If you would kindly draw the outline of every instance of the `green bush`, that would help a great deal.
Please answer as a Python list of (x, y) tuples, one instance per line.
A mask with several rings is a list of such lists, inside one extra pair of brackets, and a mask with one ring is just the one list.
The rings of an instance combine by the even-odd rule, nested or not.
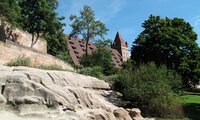
[(72, 65), (74, 64), (72, 59), (68, 52), (69, 51), (64, 51), (66, 52), (59, 52), (59, 54), (55, 56), (58, 58), (62, 60), (67, 62)]
[(102, 71), (103, 73), (103, 68), (99, 66), (94, 66), (92, 67), (87, 67), (83, 68), (78, 72), (81, 74), (91, 76), (96, 77), (100, 79), (102, 79), (104, 75), (103, 75)]
[(20, 56), (12, 60), (8, 63), (5, 65), (12, 66), (30, 66), (31, 62), (31, 59), (28, 57), (22, 56)]
[(175, 92), (178, 89), (176, 89), (180, 84), (180, 78), (177, 74), (172, 71), (166, 70), (168, 69), (164, 66), (158, 68), (155, 64), (151, 63), (149, 64), (140, 66), (140, 67), (132, 71), (128, 71), (124, 72), (120, 75), (119, 76), (113, 85), (114, 89), (123, 93), (125, 99), (130, 101), (132, 102), (132, 106), (130, 107), (137, 107), (141, 109), (145, 116), (158, 117), (173, 117), (182, 116), (182, 112), (181, 101), (179, 97)]
[(86, 54), (83, 54), (81, 58), (80, 59), (80, 63), (85, 67), (89, 67), (98, 66), (102, 67), (102, 72), (103, 74), (109, 76), (107, 75), (112, 75), (117, 73), (120, 70), (116, 68), (115, 68), (113, 64), (112, 63), (112, 55), (109, 49), (107, 48), (99, 48), (95, 50), (91, 53), (93, 54), (89, 54), (86, 59)]

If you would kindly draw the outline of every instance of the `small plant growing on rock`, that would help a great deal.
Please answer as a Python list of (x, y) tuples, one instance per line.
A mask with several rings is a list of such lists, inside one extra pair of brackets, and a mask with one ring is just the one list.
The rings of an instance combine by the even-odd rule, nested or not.
[(54, 64), (52, 65), (43, 65), (39, 66), (39, 69), (50, 70), (55, 70), (64, 71), (66, 70), (62, 68), (64, 67)]
[(9, 66), (30, 66), (31, 62), (31, 59), (28, 57), (22, 56), (20, 56), (12, 60), (5, 65)]

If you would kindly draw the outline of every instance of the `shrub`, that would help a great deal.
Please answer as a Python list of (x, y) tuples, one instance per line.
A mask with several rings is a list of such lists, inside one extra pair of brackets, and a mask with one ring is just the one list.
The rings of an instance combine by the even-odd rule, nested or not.
[(132, 106), (130, 107), (137, 107), (141, 109), (144, 114), (144, 115), (149, 116), (156, 117), (154, 116), (161, 117), (174, 117), (179, 115), (182, 116), (182, 109), (180, 104), (180, 100), (179, 96), (174, 92), (178, 89), (174, 89), (177, 88), (181, 82), (180, 83), (180, 78), (177, 74), (172, 71), (166, 70), (168, 69), (164, 66), (158, 68), (155, 64), (151, 63), (149, 64), (140, 66), (139, 68), (132, 71), (128, 71), (124, 72), (120, 75), (116, 81), (113, 86), (115, 90), (119, 91), (123, 93), (126, 100), (130, 100), (132, 102)]
[(8, 63), (5, 65), (12, 66), (30, 66), (31, 62), (31, 59), (29, 57), (21, 56), (20, 58), (20, 56), (12, 60)]
[(81, 58), (80, 59), (80, 63), (85, 67), (89, 67), (98, 66), (102, 67), (102, 73), (105, 75), (110, 75), (114, 74), (119, 71), (117, 68), (116, 69), (112, 63), (112, 55), (109, 49), (107, 48), (99, 48), (95, 50), (91, 53), (93, 54), (89, 54), (87, 57), (87, 60), (86, 58), (86, 54), (83, 54)]
[(58, 58), (62, 60), (67, 62), (72, 65), (74, 64), (72, 59), (69, 54), (67, 50), (66, 52), (59, 52), (59, 54), (55, 56)]
[(102, 71), (103, 73), (103, 68), (99, 66), (95, 66), (91, 67), (86, 67), (81, 69), (79, 73), (85, 75), (96, 77), (100, 79), (102, 79), (104, 75), (103, 75)]
[(113, 84), (115, 83), (119, 76), (119, 74), (113, 74), (115, 75), (104, 76), (103, 80), (104, 80), (112, 85)]

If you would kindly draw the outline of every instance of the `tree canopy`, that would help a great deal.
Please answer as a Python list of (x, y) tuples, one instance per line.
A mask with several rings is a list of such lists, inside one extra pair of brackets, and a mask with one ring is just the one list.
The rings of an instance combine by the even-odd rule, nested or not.
[(19, 4), (21, 8), (21, 16), (22, 28), (32, 34), (32, 41), (31, 48), (36, 43), (39, 37), (45, 34), (51, 29), (52, 29), (52, 22), (56, 22), (54, 20), (57, 15), (54, 11), (57, 7), (58, 3), (57, 0), (21, 0), (19, 3)]
[(193, 29), (190, 24), (184, 21), (183, 19), (177, 18), (169, 19), (171, 18), (163, 18), (163, 19), (158, 16), (153, 16), (151, 15), (148, 20), (144, 21), (145, 22), (141, 25), (144, 29), (139, 35), (137, 39), (133, 43), (131, 53), (131, 59), (135, 61), (138, 64), (146, 63), (151, 61), (155, 62), (158, 66), (163, 64), (167, 66), (168, 69), (174, 69), (183, 77), (183, 81), (186, 85), (190, 82), (194, 83), (198, 83), (199, 82), (200, 72), (200, 61), (199, 63), (200, 57), (200, 50), (196, 42), (197, 38), (197, 34), (193, 31)]
[(17, 26), (17, 24), (16, 20), (18, 20), (20, 16), (20, 8), (18, 4), (18, 0), (1, 0), (0, 5), (0, 9), (1, 7), (0, 12), (0, 19), (4, 21), (6, 21), (10, 23), (14, 26)]
[(72, 20), (72, 24), (70, 25), (72, 28), (73, 29), (70, 35), (71, 36), (75, 36), (75, 37), (79, 36), (83, 37), (81, 38), (86, 41), (86, 58), (85, 60), (87, 64), (88, 48), (88, 43), (89, 41), (98, 37), (103, 38), (103, 35), (107, 33), (108, 29), (106, 28), (105, 24), (104, 24), (100, 21), (95, 19), (95, 14), (93, 10), (88, 6), (84, 6), (84, 7), (80, 12), (80, 16), (72, 15), (70, 17), (71, 22)]

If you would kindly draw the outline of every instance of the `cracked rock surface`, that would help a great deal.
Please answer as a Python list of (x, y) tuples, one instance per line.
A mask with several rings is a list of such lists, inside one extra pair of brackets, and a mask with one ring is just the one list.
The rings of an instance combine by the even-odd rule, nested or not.
[[(133, 120), (133, 117), (128, 114), (130, 113), (123, 108), (120, 108), (111, 103), (106, 96), (111, 92), (109, 84), (103, 81), (93, 77), (86, 76), (71, 72), (61, 71), (48, 71), (25, 67), (12, 67), (0, 66), (0, 119), (13, 120), (23, 120), (27, 119), (32, 120), (81, 120)], [(139, 119), (143, 119), (141, 116)]]

